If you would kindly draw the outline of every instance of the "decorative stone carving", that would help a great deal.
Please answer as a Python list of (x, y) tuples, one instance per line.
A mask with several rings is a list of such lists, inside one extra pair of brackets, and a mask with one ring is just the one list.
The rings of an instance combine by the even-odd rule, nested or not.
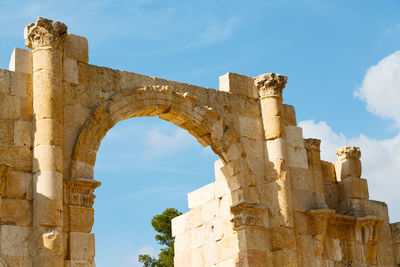
[(6, 164), (0, 164), (0, 198), (4, 193), (5, 185), (7, 181), (6, 180), (10, 169), (10, 165)]
[(282, 92), (287, 82), (287, 77), (279, 74), (271, 73), (267, 73), (259, 76), (255, 78), (255, 83), (257, 88), (259, 92), (260, 97), (274, 96), (281, 97), (282, 97)]
[(361, 152), (359, 147), (351, 146), (347, 146), (339, 148), (336, 151), (336, 155), (337, 155), (339, 160), (345, 159), (348, 158), (353, 158), (360, 159), (361, 157)]
[(32, 49), (36, 49), (42, 47), (52, 47), (60, 49), (63, 49), (63, 42), (67, 34), (67, 27), (64, 23), (47, 19), (45, 18), (39, 17), (35, 23), (31, 23), (26, 26), (24, 31), (25, 45)]
[(263, 212), (265, 209), (265, 205), (257, 205), (253, 203), (247, 202), (241, 202), (231, 207), (231, 211), (234, 216), (232, 220), (235, 229), (238, 230), (244, 227), (253, 227), (264, 228)]
[(320, 147), (321, 141), (322, 140), (316, 139), (308, 138), (310, 139), (304, 139), (304, 146), (306, 150), (315, 150), (320, 151)]
[(357, 225), (356, 238), (363, 243), (365, 247), (365, 251), (366, 263), (371, 264), (376, 264), (377, 243), (379, 230), (384, 220), (377, 218), (373, 216), (367, 216), (362, 218), (357, 218)]
[(84, 178), (75, 178), (68, 182), (69, 190), (69, 205), (74, 206), (90, 208), (93, 206), (95, 197), (93, 193), (96, 188), (102, 184), (95, 180)]
[(307, 212), (307, 213), (310, 217), (313, 223), (311, 224), (315, 227), (313, 236), (314, 242), (314, 252), (316, 257), (321, 257), (326, 249), (327, 229), (329, 219), (335, 214), (335, 211), (330, 209), (314, 209)]

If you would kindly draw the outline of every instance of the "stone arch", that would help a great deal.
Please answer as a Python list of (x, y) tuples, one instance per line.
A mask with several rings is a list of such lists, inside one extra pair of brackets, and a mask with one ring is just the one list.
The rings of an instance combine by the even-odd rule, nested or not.
[(74, 147), (71, 168), (71, 179), (80, 178), (93, 179), (93, 169), (95, 164), (97, 151), (104, 136), (106, 135), (107, 131), (120, 121), (133, 117), (149, 117), (158, 116), (162, 119), (173, 123), (181, 128), (185, 129), (193, 136), (204, 146), (210, 145), (212, 150), (218, 155), (225, 165), (237, 165), (232, 173), (234, 175), (241, 169), (245, 168), (240, 160), (243, 155), (239, 137), (235, 131), (226, 123), (221, 115), (214, 109), (199, 102), (196, 97), (189, 93), (174, 92), (170, 86), (145, 86), (138, 89), (126, 89), (115, 94), (108, 99), (94, 110), (86, 121), (80, 132)]

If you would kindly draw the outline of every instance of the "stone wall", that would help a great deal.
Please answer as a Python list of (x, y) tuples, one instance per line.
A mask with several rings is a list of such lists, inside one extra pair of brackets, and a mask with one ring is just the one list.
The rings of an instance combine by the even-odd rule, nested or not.
[(104, 136), (117, 123), (130, 117), (157, 116), (186, 130), (204, 146), (210, 146), (220, 159), (215, 163), (215, 181), (189, 194), (188, 199), (190, 211), (173, 220), (173, 233), (176, 238), (175, 267), (200, 266), (394, 266), (400, 264), (399, 224), (390, 224), (386, 204), (369, 199), (367, 180), (361, 177), (361, 153), (358, 147), (345, 147), (337, 150), (338, 160), (333, 163), (320, 160), (320, 140), (303, 138), (302, 129), (297, 126), (294, 106), (283, 104), (282, 94), (288, 78), (271, 72), (253, 78), (231, 72), (221, 76), (219, 90), (211, 89), (88, 64), (88, 42), (84, 37), (67, 33), (67, 27), (63, 23), (40, 18), (25, 28), (26, 45), (32, 50), (16, 48), (12, 53), (9, 70), (0, 70), (0, 266), (94, 266), (95, 242), (92, 226), (94, 221), (94, 191), (100, 184), (93, 175), (97, 151)]

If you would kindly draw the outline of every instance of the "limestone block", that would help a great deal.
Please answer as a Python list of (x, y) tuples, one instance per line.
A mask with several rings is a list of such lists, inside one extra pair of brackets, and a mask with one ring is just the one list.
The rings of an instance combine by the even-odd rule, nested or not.
[(32, 143), (32, 123), (29, 121), (17, 120), (19, 121), (14, 121), (14, 144), (18, 145), (19, 146), (24, 146), (31, 147)]
[(201, 214), (203, 222), (207, 222), (212, 220), (216, 218), (219, 214), (219, 199), (214, 199), (210, 201), (201, 206)]
[(400, 244), (400, 222), (395, 222), (397, 223), (392, 223), (390, 224), (392, 240), (393, 244)]
[(32, 267), (32, 257), (26, 256), (5, 256), (4, 259), (5, 260), (8, 262), (3, 264), (7, 264), (8, 263), (10, 265), (1, 265), (2, 264), (1, 257), (0, 259), (0, 266), (5, 266), (6, 267), (10, 266), (14, 267)]
[(259, 118), (255, 117), (240, 116), (239, 119), (239, 126), (241, 135), (250, 138), (256, 139), (260, 139), (262, 136), (262, 128), (261, 121)]
[(24, 147), (13, 145), (8, 145), (0, 144), (0, 162), (12, 165), (14, 170), (29, 171), (31, 171), (32, 167), (32, 152), (30, 148), (28, 147)]
[(295, 110), (294, 106), (285, 104), (283, 104), (283, 114), (284, 124), (293, 126), (297, 126), (297, 124)]
[(0, 94), (0, 118), (11, 119), (16, 119), (20, 117), (19, 101), (18, 97), (14, 96), (10, 96), (9, 92), (5, 94)]
[(326, 242), (326, 249), (329, 259), (332, 259), (336, 261), (341, 261), (342, 259), (342, 251), (340, 241), (339, 239), (332, 238), (328, 238)]
[(29, 97), (19, 97), (19, 109), (20, 119), (26, 121), (32, 121), (33, 113), (33, 108), (32, 97), (28, 96)]
[(30, 173), (21, 172), (15, 171), (11, 171), (9, 174), (7, 181), (7, 196), (11, 198), (20, 198), (22, 199), (31, 197), (31, 193), (32, 187), (32, 174)]
[(300, 255), (305, 256), (314, 256), (314, 250), (313, 252), (314, 246), (314, 241), (312, 236), (310, 235), (296, 235), (296, 241), (297, 251)]
[(395, 262), (396, 264), (400, 264), (400, 244), (395, 244), (394, 246)]
[(78, 84), (79, 83), (78, 74), (78, 64), (76, 59), (68, 58), (69, 57), (64, 57), (63, 64), (63, 80), (74, 84)]
[(224, 236), (225, 228), (224, 230), (225, 225), (224, 222), (227, 221), (222, 218), (213, 218), (208, 222), (207, 222), (205, 226), (206, 227), (205, 231), (206, 229), (207, 242), (210, 243), (214, 243), (217, 241), (221, 240)]
[(304, 190), (313, 191), (314, 188), (313, 183), (312, 171), (309, 169), (300, 168), (294, 167), (290, 167), (291, 183), (291, 184), (292, 189), (297, 189)]
[[(39, 171), (40, 170), (41, 172), (46, 171), (54, 171), (61, 172), (62, 170), (62, 157), (58, 157), (58, 155), (62, 155), (62, 147), (49, 144), (45, 145), (39, 145), (33, 148), (34, 155), (33, 166), (33, 171), (34, 173)], [(41, 161), (41, 166), (39, 166), (39, 163), (37, 159), (40, 159), (38, 158), (44, 159), (48, 159), (45, 161)]]
[(201, 248), (196, 248), (191, 251), (191, 267), (204, 267), (205, 265), (205, 255), (203, 255)]
[(32, 89), (33, 91), (32, 82), (32, 76), (24, 73), (16, 72), (15, 73), (11, 73), (10, 88), (10, 93), (12, 96), (16, 96), (23, 97), (32, 96)]
[(290, 147), (290, 146), (287, 148), (288, 152), (289, 165), (293, 167), (308, 169), (308, 165), (307, 154), (306, 150), (303, 148), (298, 148)]
[(202, 266), (215, 266), (218, 262), (218, 257), (217, 253), (216, 244), (215, 242), (210, 242), (201, 247), (201, 252), (203, 256), (204, 260), (204, 265)]
[(10, 82), (11, 72), (7, 70), (3, 69), (0, 69), (0, 95), (4, 94), (8, 94), (10, 93), (9, 88), (10, 90)]
[(338, 184), (339, 188), (339, 201), (342, 201), (346, 199), (368, 199), (369, 197), (367, 181), (366, 179), (355, 177), (347, 177), (347, 178), (343, 180)]
[[(174, 262), (174, 266), (179, 267), (187, 266), (191, 266), (191, 253), (189, 252), (183, 252), (177, 253), (175, 252)], [(176, 244), (175, 247), (176, 249)]]
[(340, 181), (348, 177), (361, 177), (362, 170), (361, 163), (360, 159), (361, 155), (360, 149), (357, 147), (348, 146), (337, 149), (336, 153), (338, 157), (338, 161), (334, 162), (336, 172), (337, 180)]
[(62, 146), (62, 128), (61, 124), (58, 120), (54, 119), (41, 119), (36, 121), (36, 129), (40, 129), (40, 131), (35, 129), (34, 134), (34, 140), (35, 152), (38, 148), (36, 147), (42, 145), (47, 145)]
[(250, 139), (245, 137), (241, 137), (241, 142), (243, 149), (243, 150), (246, 154), (248, 158), (255, 159), (260, 159), (264, 160), (264, 149), (265, 151), (263, 140), (258, 140)]
[(292, 189), (293, 191), (293, 196), (294, 210), (299, 211), (306, 211), (314, 207), (314, 192), (307, 190), (296, 189)]
[(175, 237), (174, 250), (175, 248), (175, 255), (181, 255), (190, 251), (191, 249), (191, 239), (190, 231), (187, 231), (182, 234)]
[(177, 235), (181, 235), (185, 233), (186, 230), (187, 220), (188, 213), (186, 213), (174, 218), (171, 220), (172, 236), (176, 237)]
[(191, 247), (192, 250), (202, 247), (206, 242), (208, 237), (207, 238), (207, 234), (206, 227), (203, 225), (201, 226), (190, 229), (190, 233)]
[(70, 252), (70, 256), (71, 260), (93, 260), (93, 259), (95, 255), (95, 237), (93, 233), (70, 232), (69, 235), (70, 239), (69, 246)]
[(14, 48), (11, 57), (9, 64), (9, 69), (10, 71), (19, 72), (27, 74), (32, 74), (32, 53), (30, 50), (18, 48)]
[(239, 248), (238, 239), (237, 234), (235, 234), (228, 236), (224, 236), (224, 238), (219, 241), (217, 241), (217, 253), (219, 261), (223, 262), (229, 260), (238, 256)]
[(70, 231), (87, 233), (91, 232), (94, 221), (94, 210), (93, 208), (89, 208), (74, 206), (70, 206), (69, 209), (69, 219), (70, 217), (69, 223)]
[(333, 163), (320, 160), (321, 164), (322, 176), (325, 183), (327, 182), (330, 183), (335, 183), (336, 181), (335, 165)]
[(15, 226), (9, 225), (0, 225), (1, 233), (1, 254), (9, 256), (20, 256), (24, 257), (29, 256), (29, 250), (28, 252), (29, 244), (29, 236), (31, 231), (30, 227)]
[(285, 126), (286, 132), (286, 141), (289, 147), (290, 146), (296, 148), (304, 148), (304, 144), (303, 137), (302, 128), (294, 126), (292, 126), (288, 125), (290, 126)]
[(66, 57), (77, 60), (79, 62), (86, 63), (86, 65), (89, 61), (88, 50), (88, 42), (86, 38), (82, 36), (72, 34), (68, 33), (64, 43), (64, 57)]
[(14, 136), (14, 129), (13, 120), (9, 119), (0, 119), (0, 143), (9, 144), (10, 144), (13, 142)]
[(229, 72), (219, 77), (219, 90), (222, 91), (228, 92), (245, 96), (251, 98), (255, 99), (258, 98), (258, 93), (254, 83), (254, 79), (251, 77), (246, 76), (235, 73), (233, 73)]
[(276, 138), (278, 139), (270, 140), (266, 141), (266, 150), (267, 148), (266, 155), (268, 156), (268, 160), (270, 161), (274, 161), (278, 159), (286, 159), (286, 147), (285, 149), (286, 144), (285, 140), (281, 138)]
[(297, 259), (296, 250), (294, 249), (286, 249), (282, 250), (278, 250), (273, 252), (273, 259), (274, 265), (272, 266), (282, 266), (293, 267), (297, 266)]
[(201, 226), (203, 223), (202, 217), (201, 214), (201, 207), (197, 207), (195, 208), (191, 208), (189, 212), (187, 214), (187, 229), (190, 229)]
[(214, 185), (215, 189), (214, 188), (215, 193), (215, 197), (216, 199), (221, 198), (225, 195), (230, 193), (230, 189), (227, 182), (225, 181), (217, 181), (213, 183), (215, 184)]
[(214, 189), (214, 183), (211, 183), (207, 185), (188, 194), (188, 207), (191, 209), (202, 205), (214, 199), (215, 194)]
[(1, 221), (6, 222), (10, 224), (21, 226), (32, 226), (32, 201), (25, 200), (19, 199), (3, 198), (1, 205), (1, 209), (0, 214)]

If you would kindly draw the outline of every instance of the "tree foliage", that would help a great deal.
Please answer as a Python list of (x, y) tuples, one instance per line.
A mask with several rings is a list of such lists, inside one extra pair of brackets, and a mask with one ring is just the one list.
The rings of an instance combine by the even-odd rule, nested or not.
[(161, 251), (158, 256), (158, 258), (154, 258), (149, 255), (139, 255), (139, 262), (143, 263), (143, 267), (174, 267), (174, 239), (172, 235), (171, 224), (171, 220), (176, 217), (182, 214), (177, 210), (173, 208), (168, 208), (161, 214), (157, 215), (153, 217), (151, 223), (153, 227), (159, 234), (156, 235), (155, 238), (159, 244), (165, 246)]

